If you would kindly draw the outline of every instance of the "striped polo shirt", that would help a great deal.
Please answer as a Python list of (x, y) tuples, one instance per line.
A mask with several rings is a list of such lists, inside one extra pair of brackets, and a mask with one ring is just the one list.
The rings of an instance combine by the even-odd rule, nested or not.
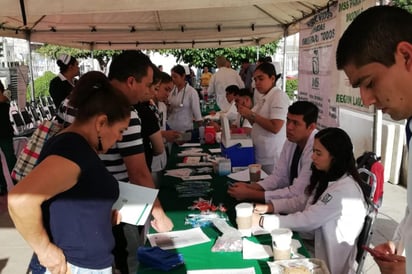
[[(136, 110), (134, 108), (131, 112), (131, 117), (128, 128), (123, 133), (123, 137), (121, 141), (117, 141), (107, 152), (106, 154), (99, 154), (100, 159), (102, 160), (109, 171), (118, 181), (128, 182), (129, 180), (127, 170), (123, 158), (129, 156), (141, 153), (144, 153), (143, 140), (141, 134), (141, 121)], [(58, 118), (59, 118), (67, 123), (72, 123), (74, 120), (75, 110), (68, 104), (69, 100), (66, 98), (58, 109)]]

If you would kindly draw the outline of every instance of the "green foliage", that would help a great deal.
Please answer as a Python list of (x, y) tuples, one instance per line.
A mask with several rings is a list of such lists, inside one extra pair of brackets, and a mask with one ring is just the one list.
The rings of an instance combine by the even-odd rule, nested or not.
[[(277, 47), (277, 41), (259, 47), (259, 48), (253, 46), (234, 48), (218, 48), (196, 49), (180, 49), (158, 50), (150, 50), (153, 52), (159, 52), (159, 53), (167, 56), (171, 55), (175, 57), (177, 63), (183, 62), (199, 68), (206, 66), (211, 68), (216, 66), (215, 61), (216, 57), (221, 55), (226, 57), (232, 64), (232, 68), (239, 68), (241, 64), (241, 59), (249, 59), (252, 64), (256, 61), (258, 49), (260, 56), (269, 56), (275, 54)], [(77, 58), (84, 58), (91, 57), (92, 53), (90, 50), (82, 50), (78, 49), (46, 44), (37, 49), (36, 52), (42, 55), (56, 59), (62, 54), (65, 53)], [(110, 57), (120, 54), (123, 51), (113, 50), (97, 50), (93, 52), (93, 57), (97, 59), (104, 70)]]
[(412, 1), (410, 0), (393, 0), (392, 2), (395, 6), (403, 8), (412, 13)]
[(56, 59), (63, 53), (68, 54), (76, 58), (87, 58), (92, 56), (99, 61), (100, 67), (104, 70), (110, 58), (111, 57), (119, 54), (123, 51), (117, 50), (94, 50), (93, 52), (89, 50), (83, 50), (79, 49), (60, 46), (46, 44), (35, 50), (38, 53), (44, 56), (50, 57)]
[[(46, 71), (43, 75), (35, 80), (34, 81), (34, 88), (35, 92), (34, 97), (37, 98), (44, 96), (48, 96), (49, 94), (49, 84), (52, 79), (57, 76), (55, 74), (49, 71)], [(27, 92), (26, 97), (28, 102), (31, 101), (31, 88), (30, 84), (27, 89)]]
[[(177, 63), (182, 62), (189, 64), (193, 66), (201, 68), (207, 65), (209, 68), (216, 67), (215, 61), (216, 57), (221, 55), (226, 57), (231, 63), (233, 68), (239, 68), (241, 64), (241, 59), (249, 59), (252, 64), (256, 61), (257, 53), (257, 47), (247, 46), (249, 47), (231, 48), (218, 48), (196, 49), (181, 49), (159, 50), (158, 52), (165, 55), (171, 55), (175, 57)], [(259, 56), (265, 56), (272, 55), (276, 52), (277, 46), (277, 42), (273, 42), (259, 47)]]
[(298, 79), (287, 79), (286, 82), (286, 92), (288, 95), (290, 99), (294, 99), (294, 90), (295, 92), (298, 88)]

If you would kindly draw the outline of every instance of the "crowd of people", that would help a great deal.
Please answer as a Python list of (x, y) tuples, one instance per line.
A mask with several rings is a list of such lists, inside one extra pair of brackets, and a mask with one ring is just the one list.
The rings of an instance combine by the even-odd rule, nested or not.
[[(65, 54), (57, 60), (61, 72), (50, 84), (50, 93), (59, 111), (58, 115), (66, 127), (47, 142), (34, 169), (9, 192), (8, 201), (10, 215), (17, 229), (35, 252), (30, 264), (32, 273), (113, 273), (115, 268), (121, 273), (137, 273), (138, 262), (135, 256), (138, 246), (144, 245), (147, 230), (150, 225), (158, 232), (171, 231), (174, 225), (163, 209), (160, 201), (156, 199), (149, 222), (143, 227), (121, 223), (121, 215), (111, 209), (119, 194), (118, 180), (153, 188), (159, 187), (159, 175), (167, 164), (167, 146), (182, 139), (182, 133), (204, 124), (200, 107), (201, 94), (187, 82), (185, 69), (180, 65), (173, 66), (170, 75), (151, 62), (148, 56), (139, 51), (125, 51), (113, 59), (108, 76), (98, 72), (89, 72), (74, 80), (79, 73), (77, 59)], [(351, 138), (344, 130), (337, 128), (317, 129), (318, 107), (309, 101), (298, 101), (291, 104), (287, 95), (275, 85), (280, 76), (271, 61), (263, 59), (253, 65), (245, 58), (239, 73), (231, 68), (226, 58), (221, 55), (215, 59), (218, 71), (213, 74), (205, 66), (201, 78), (201, 85), (209, 96), (214, 94), (219, 109), (230, 117), (233, 132), (250, 134), (254, 146), (255, 160), (269, 176), (263, 180), (253, 183), (237, 182), (228, 187), (227, 194), (239, 201), (254, 202), (253, 225), (268, 230), (285, 227), (299, 232), (302, 238), (313, 244), (313, 256), (325, 261), (331, 273), (354, 273), (356, 268), (357, 239), (362, 229), (367, 211), (367, 202), (361, 187), (362, 182), (356, 167)], [(345, 72), (352, 86), (359, 87), (364, 105), (375, 105), (396, 120), (408, 119), (407, 129), (408, 145), (411, 134), (412, 101), (410, 89), (412, 85), (412, 15), (400, 8), (381, 6), (368, 9), (355, 18), (339, 40), (336, 55), (337, 68)], [(407, 259), (411, 251), (411, 233), (407, 228), (411, 223), (410, 210), (411, 188), (409, 188), (406, 214), (395, 234), (394, 240), (375, 247), (375, 259), (382, 273), (412, 273), (412, 261)], [(6, 155), (15, 154), (10, 148), (13, 134), (2, 130), (0, 138), (1, 149)], [(2, 122), (8, 101), (3, 94), (4, 88), (0, 82), (0, 101)], [(0, 181), (0, 193), (8, 192), (4, 182)], [(9, 168), (14, 165), (15, 159), (10, 158)]]

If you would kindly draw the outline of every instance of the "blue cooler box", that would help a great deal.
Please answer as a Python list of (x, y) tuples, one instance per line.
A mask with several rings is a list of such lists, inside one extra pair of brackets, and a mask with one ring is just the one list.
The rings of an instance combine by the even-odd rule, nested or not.
[(222, 142), (221, 147), (221, 152), (222, 156), (229, 158), (231, 161), (231, 166), (234, 167), (245, 167), (251, 164), (255, 163), (255, 159), (254, 150), (253, 146), (243, 147), (240, 143), (226, 148)]

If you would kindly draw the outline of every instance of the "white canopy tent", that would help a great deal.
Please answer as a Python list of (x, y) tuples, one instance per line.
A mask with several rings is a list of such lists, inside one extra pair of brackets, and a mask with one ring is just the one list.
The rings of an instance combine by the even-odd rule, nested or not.
[(167, 0), (154, 0), (150, 1), (126, 0), (107, 1), (103, 0), (60, 0), (56, 1), (44, 0), (0, 0), (2, 8), (0, 12), (0, 36), (23, 38), (33, 42), (40, 42), (93, 50), (100, 49), (151, 49), (174, 48), (205, 48), (234, 47), (250, 45), (261, 45), (276, 40), (285, 34), (289, 35), (298, 32), (298, 21), (326, 7), (330, 1), (326, 0), (298, 1), (276, 0), (204, 0), (200, 1), (188, 0), (173, 1)]

